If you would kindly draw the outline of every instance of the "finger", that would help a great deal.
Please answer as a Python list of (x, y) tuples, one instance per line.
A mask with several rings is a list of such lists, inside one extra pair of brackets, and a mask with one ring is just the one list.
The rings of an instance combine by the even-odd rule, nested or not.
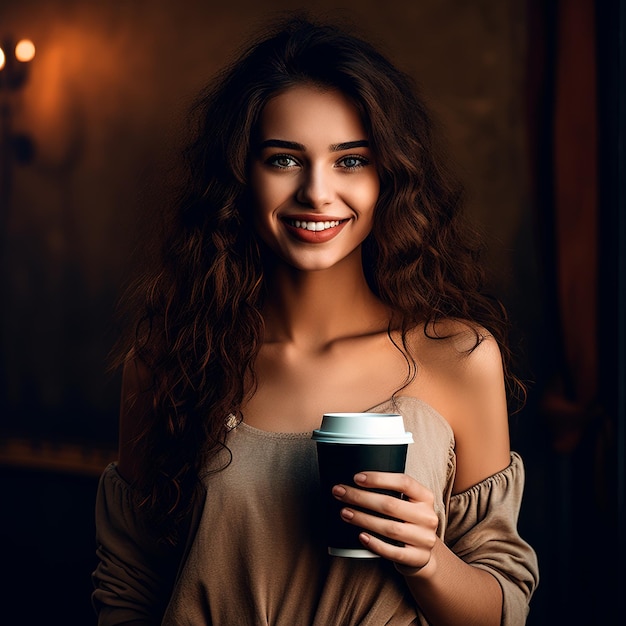
[(368, 489), (377, 489), (395, 491), (403, 494), (407, 498), (411, 500), (432, 502), (434, 499), (432, 492), (413, 478), (403, 473), (378, 472), (374, 471), (365, 471), (357, 473), (354, 477), (355, 484), (360, 487)]
[(426, 490), (426, 500), (408, 499), (403, 499), (393, 496), (346, 485), (338, 485), (333, 488), (332, 492), (335, 498), (350, 507), (357, 507), (390, 518), (394, 518), (406, 522), (437, 527), (438, 519), (434, 509), (434, 500), (430, 491)]
[(408, 569), (414, 569), (418, 570), (427, 565), (430, 560), (432, 553), (432, 547), (425, 546), (421, 547), (407, 545), (403, 547), (395, 546), (377, 537), (365, 532), (359, 534), (359, 539), (364, 546), (369, 550), (380, 556)]
[(436, 539), (436, 531), (438, 524), (438, 520), (435, 514), (426, 510), (417, 512), (412, 515), (420, 520), (415, 523), (410, 523), (397, 518), (381, 517), (366, 511), (347, 507), (341, 510), (342, 519), (348, 523), (379, 535), (392, 542), (420, 548), (431, 549)]
[(406, 500), (402, 500), (398, 497), (357, 488), (344, 485), (339, 485), (334, 487), (332, 492), (336, 499), (347, 505), (375, 512), (380, 515), (405, 521), (419, 521), (416, 518), (416, 502), (411, 502)]

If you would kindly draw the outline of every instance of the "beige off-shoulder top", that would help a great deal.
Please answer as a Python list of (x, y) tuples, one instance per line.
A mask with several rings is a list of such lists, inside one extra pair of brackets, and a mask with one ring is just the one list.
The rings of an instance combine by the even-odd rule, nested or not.
[[(96, 518), (99, 564), (93, 575), (95, 589), (93, 600), (101, 626), (111, 626), (133, 620), (170, 626), (194, 626), (271, 625), (276, 626), (427, 625), (401, 575), (384, 559), (353, 559), (328, 556), (321, 529), (316, 449), (309, 433), (276, 433), (261, 431), (241, 423), (228, 434), (227, 445), (233, 458), (225, 470), (210, 472), (227, 458), (215, 458), (202, 478), (207, 494), (191, 521), (188, 539), (176, 551), (157, 543), (143, 524), (133, 504), (133, 494), (112, 463), (103, 473), (98, 491)], [(451, 495), (455, 471), (454, 435), (448, 423), (435, 410), (415, 398), (400, 397), (369, 409), (376, 412), (400, 412), (415, 441), (409, 447), (406, 471), (434, 493), (439, 537), (463, 560), (496, 576), (504, 594), (502, 625), (519, 626), (525, 623), (530, 598), (539, 580), (535, 551), (518, 535), (517, 522), (525, 475), (521, 458), (512, 452), (510, 466), (462, 493)]]

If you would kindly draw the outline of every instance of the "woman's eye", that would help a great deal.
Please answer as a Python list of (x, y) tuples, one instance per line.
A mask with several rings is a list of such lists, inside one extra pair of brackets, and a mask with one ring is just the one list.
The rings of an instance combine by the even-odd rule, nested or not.
[(346, 156), (339, 160), (339, 167), (350, 170), (356, 169), (366, 165), (370, 162), (364, 157), (360, 156)]
[(274, 155), (267, 160), (268, 164), (278, 168), (290, 168), (298, 165), (297, 161), (292, 157), (288, 155)]

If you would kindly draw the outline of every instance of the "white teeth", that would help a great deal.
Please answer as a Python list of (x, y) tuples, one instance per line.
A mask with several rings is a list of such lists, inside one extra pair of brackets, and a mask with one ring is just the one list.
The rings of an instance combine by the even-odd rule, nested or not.
[(289, 220), (289, 223), (293, 226), (306, 230), (313, 231), (321, 231), (338, 226), (340, 223), (340, 221), (329, 221), (321, 222), (293, 220)]

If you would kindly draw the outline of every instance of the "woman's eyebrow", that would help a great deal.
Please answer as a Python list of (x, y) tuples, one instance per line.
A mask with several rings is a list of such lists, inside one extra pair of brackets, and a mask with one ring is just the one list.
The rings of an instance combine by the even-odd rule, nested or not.
[[(269, 148), (280, 148), (304, 152), (306, 151), (306, 147), (302, 144), (295, 142), (276, 139), (269, 139), (262, 142), (259, 147), (260, 149)], [(329, 147), (329, 152), (335, 152), (353, 149), (354, 148), (369, 147), (369, 142), (366, 140), (355, 140), (357, 141), (352, 141), (335, 144), (331, 144)]]
[(295, 142), (276, 139), (269, 139), (260, 143), (259, 148), (261, 149), (274, 147), (277, 148), (281, 148), (291, 150), (302, 151), (302, 152), (306, 151), (306, 147), (302, 144)]
[(369, 141), (365, 140), (356, 140), (358, 141), (353, 141), (336, 144), (332, 144), (329, 148), (331, 152), (334, 152), (348, 150), (355, 148), (365, 147), (369, 147)]

